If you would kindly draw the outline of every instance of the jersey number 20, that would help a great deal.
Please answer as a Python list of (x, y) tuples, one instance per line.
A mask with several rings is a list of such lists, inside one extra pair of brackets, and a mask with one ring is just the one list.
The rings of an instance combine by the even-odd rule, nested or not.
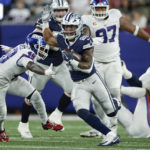
[[(116, 35), (116, 25), (112, 25), (114, 26), (110, 26), (105, 29), (106, 28), (99, 29), (101, 30), (96, 31), (96, 37), (103, 37), (104, 39), (103, 43), (112, 42), (116, 41), (114, 40)], [(108, 40), (107, 32), (111, 32), (110, 31), (114, 32), (112, 33), (112, 37), (109, 39)]]

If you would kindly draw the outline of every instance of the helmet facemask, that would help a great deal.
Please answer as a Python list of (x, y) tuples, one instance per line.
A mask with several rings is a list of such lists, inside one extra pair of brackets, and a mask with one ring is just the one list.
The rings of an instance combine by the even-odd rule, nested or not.
[(69, 5), (67, 1), (65, 0), (60, 0), (60, 3), (58, 3), (58, 0), (54, 0), (51, 6), (51, 12), (53, 19), (60, 23), (62, 22), (63, 18), (69, 11)]
[(62, 25), (62, 32), (66, 38), (66, 39), (70, 41), (71, 40), (73, 40), (80, 36), (82, 32), (83, 26), (82, 20), (81, 20), (80, 16), (74, 13), (71, 14), (70, 12), (70, 19), (68, 20), (66, 20), (68, 14), (63, 18)]
[(51, 46), (47, 45), (43, 39), (42, 39), (37, 42), (39, 43), (35, 45), (35, 49), (37, 49), (37, 58), (38, 60), (41, 59), (43, 60), (46, 59), (46, 58), (48, 55), (50, 47)]
[(99, 3), (94, 3), (94, 0), (92, 0), (90, 6), (92, 14), (96, 19), (103, 20), (107, 17), (108, 17), (108, 15), (109, 5), (107, 1), (97, 2)]

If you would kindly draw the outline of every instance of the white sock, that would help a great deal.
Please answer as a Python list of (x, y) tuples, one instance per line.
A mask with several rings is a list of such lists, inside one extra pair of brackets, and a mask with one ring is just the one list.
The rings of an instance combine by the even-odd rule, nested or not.
[(56, 113), (62, 116), (63, 112), (61, 112), (57, 107), (55, 110)]
[(0, 122), (0, 131), (4, 131), (4, 121), (2, 119)]
[(140, 98), (145, 96), (146, 94), (146, 89), (145, 88), (135, 87), (127, 87), (121, 86), (121, 94), (122, 94), (135, 98)]

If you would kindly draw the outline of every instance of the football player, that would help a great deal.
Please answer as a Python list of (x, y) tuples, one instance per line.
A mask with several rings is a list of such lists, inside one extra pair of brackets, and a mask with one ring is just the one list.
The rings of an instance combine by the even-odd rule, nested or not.
[[(91, 15), (86, 15), (82, 16), (83, 21), (85, 25), (87, 25), (90, 30), (90, 31), (87, 29), (88, 33), (91, 33), (94, 43), (94, 47), (95, 47), (94, 51), (95, 65), (97, 70), (98, 70), (105, 81), (112, 95), (119, 100), (119, 104), (121, 99), (120, 94), (120, 88), (122, 80), (122, 72), (120, 56), (119, 35), (119, 29), (129, 32), (136, 36), (149, 42), (150, 42), (150, 37), (145, 31), (134, 25), (128, 22), (126, 18), (122, 16), (119, 10), (115, 9), (110, 9), (109, 11), (109, 4), (107, 0), (91, 0), (90, 5), (91, 11)], [(114, 130), (114, 132), (117, 128), (117, 118), (112, 120), (111, 120)], [(93, 100), (95, 102), (94, 105), (97, 103)]]
[[(112, 117), (116, 116), (118, 109), (118, 105), (114, 101), (111, 96), (109, 91), (106, 86), (102, 78), (95, 69), (93, 57), (93, 52), (94, 48), (92, 39), (89, 36), (82, 34), (83, 24), (81, 18), (78, 14), (73, 13), (69, 13), (64, 16), (62, 23), (62, 32), (57, 35), (57, 39), (49, 30), (48, 23), (47, 26), (45, 21), (43, 26), (44, 30), (44, 37), (47, 44), (52, 45), (59, 45), (62, 51), (64, 59), (65, 59), (69, 67), (71, 76), (74, 82), (73, 89), (71, 95), (71, 99), (78, 115), (81, 118), (88, 124), (99, 131), (106, 135), (105, 139), (98, 146), (105, 146), (112, 145), (116, 144), (120, 142), (120, 138), (108, 128), (100, 121), (98, 117), (94, 116), (89, 110), (91, 97), (94, 96), (96, 99), (101, 105), (105, 112), (106, 112), (107, 116)], [(69, 46), (64, 45), (64, 40), (67, 45)], [(75, 55), (81, 57), (75, 57)]]
[(120, 122), (128, 133), (130, 135), (135, 138), (149, 138), (150, 136), (150, 68), (147, 69), (147, 70), (139, 79), (134, 75), (127, 69), (125, 64), (124, 63), (123, 72), (124, 72), (123, 75), (124, 77), (127, 81), (132, 87), (123, 87), (121, 88), (121, 92), (122, 94), (130, 96), (134, 98), (138, 98), (138, 99), (134, 113), (133, 114), (125, 107), (123, 105), (118, 114), (118, 118)]
[[(51, 78), (51, 76), (47, 77), (44, 76), (42, 77), (36, 74), (33, 74), (30, 78), (30, 82), (33, 86), (35, 88), (40, 92), (43, 90), (46, 84), (49, 80), (59, 86), (64, 90), (64, 94), (61, 96), (60, 101), (59, 101), (61, 105), (60, 105), (56, 108), (55, 112), (51, 114), (49, 118), (51, 122), (55, 123), (57, 126), (58, 124), (57, 128), (52, 128), (55, 130), (63, 130), (63, 125), (61, 119), (62, 113), (66, 107), (70, 104), (70, 94), (72, 89), (73, 83), (70, 74), (66, 65), (63, 60), (61, 52), (59, 49), (59, 46), (55, 47), (51, 46), (47, 57), (43, 60), (38, 60), (37, 63), (44, 68), (48, 68), (51, 63), (53, 63), (53, 66), (56, 73), (55, 78)], [(51, 12), (51, 17), (49, 20), (49, 27), (55, 36), (61, 31), (61, 22), (63, 17), (69, 10), (69, 6), (67, 1), (65, 0), (53, 0), (53, 1), (49, 8), (49, 6), (45, 7), (50, 14)], [(27, 100), (26, 100), (23, 105), (21, 122), (19, 123), (18, 130), (23, 138), (32, 138), (32, 135), (29, 129), (29, 125), (28, 122), (30, 112), (32, 108), (30, 105)], [(42, 34), (42, 19), (39, 19), (35, 26), (35, 30), (32, 32)]]
[[(36, 44), (34, 44), (38, 47), (39, 53), (38, 57), (35, 54), (28, 46), (27, 44), (21, 44), (11, 50), (5, 55), (3, 55), (0, 59), (0, 111), (0, 140), (1, 142), (5, 141), (8, 142), (9, 138), (6, 133), (4, 127), (4, 120), (6, 119), (6, 115), (7, 111), (5, 99), (6, 93), (12, 94), (14, 95), (28, 98), (33, 105), (40, 117), (42, 122), (43, 129), (49, 130), (47, 129), (53, 128), (53, 124), (50, 123), (48, 119), (44, 103), (41, 96), (37, 90), (27, 81), (23, 78), (19, 76), (19, 75), (24, 73), (27, 69), (35, 73), (42, 75), (51, 76), (55, 74), (53, 70), (52, 69), (52, 65), (47, 69), (46, 70), (33, 62), (34, 58), (42, 59), (46, 53), (45, 54), (45, 50), (47, 51), (46, 47), (50, 48), (49, 47), (45, 42), (44, 46), (43, 43), (44, 39), (40, 39), (40, 42), (36, 42), (39, 40), (35, 40)], [(40, 53), (41, 49), (42, 51), (42, 55)]]
[[(128, 70), (124, 62), (122, 62), (123, 66), (122, 65), (123, 72), (123, 76), (126, 80), (132, 87), (126, 87), (122, 86), (121, 89), (121, 94), (127, 95), (132, 97), (134, 98), (138, 98), (134, 113), (131, 113), (123, 104), (120, 110), (118, 112), (118, 119), (122, 126), (124, 127), (128, 134), (134, 138), (149, 138), (150, 136), (150, 113), (149, 115), (150, 109), (150, 68), (148, 68), (148, 69), (139, 79)], [(92, 130), (90, 131), (84, 132), (80, 134), (80, 136), (85, 137), (93, 137), (100, 136), (100, 134), (98, 131)], [(109, 120), (108, 118), (104, 113), (103, 117), (107, 125), (109, 125)], [(100, 118), (102, 117), (100, 116), (99, 116)]]

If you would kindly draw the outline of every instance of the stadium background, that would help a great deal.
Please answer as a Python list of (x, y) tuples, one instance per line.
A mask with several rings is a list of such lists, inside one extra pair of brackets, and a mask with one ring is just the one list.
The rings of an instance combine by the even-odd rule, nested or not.
[[(34, 28), (34, 24), (40, 15), (40, 14), (36, 13), (36, 9), (40, 11), (47, 2), (48, 4), (48, 0), (31, 0), (27, 3), (28, 0), (19, 0), (19, 2), (23, 3), (23, 8), (27, 9), (30, 13), (30, 16), (26, 18), (21, 22), (15, 22), (10, 14), (11, 10), (17, 8), (17, 0), (0, 0), (0, 3), (3, 3), (5, 5), (4, 18), (0, 23), (0, 44), (2, 44), (13, 47), (25, 41), (25, 37), (31, 32), (32, 32)], [(144, 41), (126, 32), (120, 31), (120, 41), (121, 53), (121, 57), (126, 63), (129, 69), (138, 76), (145, 72), (149, 66), (150, 62), (150, 43)], [(146, 0), (134, 0), (134, 2), (127, 0), (110, 0), (111, 7), (120, 9), (125, 16), (135, 24), (139, 25), (142, 28), (150, 34), (149, 16), (150, 8), (150, 2)], [(46, 104), (47, 110), (50, 111), (54, 110), (58, 103), (59, 98), (63, 92), (62, 89), (53, 84), (54, 83), (49, 82), (46, 87), (42, 94), (44, 100)], [(11, 110), (17, 110), (21, 108), (23, 102), (23, 98), (20, 98), (15, 96), (7, 95), (7, 107)], [(124, 97), (125, 102), (131, 111), (134, 111), (136, 101), (128, 97)], [(75, 112), (71, 104), (67, 109), (66, 112)], [(124, 79), (122, 84), (127, 85)], [(27, 77), (26, 74), (22, 76)], [(34, 12), (33, 7), (35, 7)], [(1, 49), (0, 52), (1, 54)]]

